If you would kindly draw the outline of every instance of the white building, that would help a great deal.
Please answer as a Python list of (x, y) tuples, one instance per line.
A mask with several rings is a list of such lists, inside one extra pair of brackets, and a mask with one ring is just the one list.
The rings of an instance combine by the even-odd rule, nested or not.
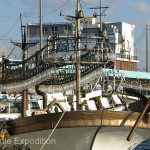
[[(136, 56), (134, 56), (134, 33), (135, 25), (133, 25), (123, 22), (112, 23), (108, 22), (104, 22), (103, 25), (103, 35), (107, 38), (109, 38), (109, 42), (112, 50), (116, 55), (117, 58), (116, 63), (116, 67), (117, 69), (128, 70), (136, 71), (137, 70), (137, 66), (138, 60)], [(50, 24), (43, 24), (43, 46), (47, 44), (46, 42), (47, 38), (51, 35), (75, 35), (75, 28), (74, 24), (70, 23), (52, 23)], [(91, 35), (95, 35), (93, 36), (99, 35), (100, 31), (100, 24), (96, 22), (96, 21), (95, 17), (93, 20), (83, 25), (81, 25), (81, 34), (86, 35), (86, 34)], [(31, 42), (40, 42), (40, 28), (39, 24), (28, 24), (28, 41)], [(37, 46), (29, 49), (28, 56), (30, 56), (40, 49), (38, 44)], [(91, 48), (89, 47), (94, 47), (94, 44), (89, 45), (88, 43), (85, 47)], [(67, 48), (69, 49), (73, 49), (73, 44), (71, 47), (71, 45)]]
[[(112, 51), (116, 54), (117, 58), (116, 63), (116, 67), (117, 69), (137, 71), (137, 63), (139, 62), (138, 58), (134, 55), (134, 33), (135, 25), (130, 24), (123, 22), (112, 23), (108, 22), (103, 22), (102, 25), (104, 36), (108, 37)], [(100, 24), (96, 22), (95, 17), (93, 20), (83, 26), (83, 33), (85, 34), (89, 33), (90, 34), (98, 34), (100, 31)], [(105, 32), (106, 30), (107, 32)], [(105, 34), (107, 33), (107, 35)]]

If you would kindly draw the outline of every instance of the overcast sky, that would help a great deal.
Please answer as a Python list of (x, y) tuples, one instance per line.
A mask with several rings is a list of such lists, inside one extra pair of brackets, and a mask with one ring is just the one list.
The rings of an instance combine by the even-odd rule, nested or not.
[[(145, 68), (146, 48), (146, 42), (145, 37), (146, 39), (145, 28), (147, 23), (150, 28), (150, 0), (102, 0), (103, 6), (107, 6), (110, 8), (106, 12), (106, 17), (102, 21), (113, 22), (122, 22), (120, 21), (126, 22), (130, 24), (134, 24), (136, 26), (135, 33), (135, 43), (136, 45), (135, 50), (135, 54), (140, 58), (140, 62), (138, 66), (139, 70)], [(27, 25), (27, 22), (34, 23), (39, 23), (39, 0), (0, 0), (0, 53), (0, 57), (5, 50), (6, 57), (14, 47), (10, 42), (12, 38), (13, 41), (21, 41), (20, 16), (21, 12), (23, 16), (23, 25)], [(60, 15), (61, 10), (63, 14), (67, 14), (74, 15), (76, 7), (76, 0), (43, 0), (43, 22), (47, 23), (58, 22), (66, 22)], [(83, 11), (85, 16), (89, 16), (93, 15), (94, 11), (88, 8), (93, 7), (98, 7), (100, 2), (97, 0), (82, 0), (80, 5)], [(21, 49), (17, 48), (13, 54), (12, 54), (11, 58), (15, 58), (21, 59)], [(96, 10), (97, 14), (99, 14), (99, 10)], [(150, 61), (149, 64), (150, 67)], [(149, 57), (150, 59), (150, 54)]]

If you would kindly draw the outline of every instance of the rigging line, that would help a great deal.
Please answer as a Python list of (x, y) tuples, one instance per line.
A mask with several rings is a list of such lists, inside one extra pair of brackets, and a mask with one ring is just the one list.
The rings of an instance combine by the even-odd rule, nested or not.
[(21, 53), (17, 60), (19, 60), (22, 54), (23, 53)]
[[(76, 6), (76, 2), (72, 2), (71, 0), (70, 5), (75, 6)], [(82, 2), (91, 6), (92, 4), (82, 1)], [(82, 7), (88, 9), (90, 8), (88, 7), (83, 5)], [(61, 0), (59, 0), (65, 2), (67, 1)], [(80, 1), (80, 3), (81, 3), (81, 2)], [(95, 6), (96, 6), (96, 5), (95, 4)]]
[(65, 113), (65, 110), (61, 115), (58, 121), (53, 129), (50, 133), (48, 137), (40, 149), (41, 150), (43, 150), (44, 147), (50, 138), (53, 134), (57, 127), (61, 121)]
[[(72, 5), (70, 6), (76, 7), (76, 3), (71, 1), (69, 5)], [(89, 9), (89, 7), (83, 5), (82, 7), (85, 9)], [(90, 3), (89, 5), (91, 5)], [(64, 2), (64, 1), (63, 0), (63, 2)]]
[(68, 4), (71, 0), (67, 1), (66, 3), (59, 7), (55, 10), (51, 12), (44, 15), (42, 16), (44, 17), (53, 13), (57, 11)]
[(81, 2), (80, 0), (80, 5), (82, 13), (83, 13), (83, 18), (84, 16), (83, 10), (82, 7)]
[[(146, 33), (145, 29), (144, 31), (139, 38), (141, 38), (141, 36), (144, 36), (142, 35)], [(150, 28), (148, 28), (148, 32), (150, 29)], [(138, 41), (137, 39), (136, 41)]]
[(95, 4), (86, 2), (82, 0), (81, 0), (83, 4), (84, 3), (87, 4), (91, 6), (91, 5), (96, 6), (98, 5)]
[(18, 17), (18, 19), (16, 21), (7, 33), (4, 34), (1, 38), (1, 39), (5, 37), (10, 31), (11, 33), (11, 31), (17, 23), (20, 17)]
[(137, 34), (139, 35), (135, 38), (137, 38), (136, 41), (145, 33), (146, 33), (145, 29), (141, 34)]
[(11, 16), (0, 16), (0, 18), (17, 18), (19, 17)]
[(108, 17), (108, 12), (107, 10), (107, 15), (103, 17), (105, 18), (102, 18), (107, 20), (107, 22), (112, 22), (109, 20), (111, 20), (109, 16)]
[[(81, 7), (81, 0), (80, 2), (80, 6), (82, 11), (82, 8), (87, 9), (89, 9), (89, 7), (82, 5)], [(75, 2), (74, 4), (73, 2), (74, 6), (76, 6)], [(85, 3), (84, 1), (83, 3)], [(90, 5), (91, 5), (91, 4), (90, 3)]]
[(146, 32), (144, 31), (141, 35), (136, 41), (133, 45), (134, 46), (132, 46), (128, 49), (132, 50), (130, 49), (133, 48), (135, 45), (136, 47), (136, 45), (141, 39), (142, 37), (143, 39), (143, 35), (144, 36)]
[(0, 38), (0, 40), (9, 41), (12, 39), (6, 38)]
[(29, 18), (39, 18), (39, 16), (34, 16), (26, 15), (27, 14), (21, 16), (23, 16)]
[[(70, 4), (68, 4), (74, 6), (72, 7), (76, 6), (76, 3), (71, 1), (70, 1)], [(65, 3), (67, 2), (63, 0), (62, 0), (58, 0)]]
[[(33, 18), (37, 19), (38, 18), (39, 20), (39, 16), (34, 16), (28, 15), (24, 14), (26, 15), (21, 15), (28, 18)], [(36, 13), (37, 11), (37, 7), (39, 6), (36, 6)]]

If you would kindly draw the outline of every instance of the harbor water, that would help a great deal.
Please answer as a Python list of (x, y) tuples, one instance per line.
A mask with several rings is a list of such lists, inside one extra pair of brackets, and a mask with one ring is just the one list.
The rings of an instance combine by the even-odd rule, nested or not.
[(150, 139), (149, 141), (143, 142), (140, 144), (135, 148), (133, 149), (136, 150), (150, 150)]

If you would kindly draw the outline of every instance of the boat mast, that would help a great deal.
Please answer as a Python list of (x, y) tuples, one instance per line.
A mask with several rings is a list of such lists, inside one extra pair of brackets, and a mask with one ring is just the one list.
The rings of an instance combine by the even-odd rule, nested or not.
[[(22, 50), (22, 62), (23, 60), (22, 66), (23, 76), (25, 77), (27, 72), (26, 71), (27, 67), (26, 69), (26, 63), (23, 62), (27, 59), (26, 57), (26, 53), (27, 49), (36, 45), (38, 43), (27, 43), (26, 40), (26, 30), (27, 26), (23, 26), (22, 23), (22, 14), (20, 14), (21, 30), (21, 34), (22, 40), (21, 44), (20, 42), (12, 42), (14, 45), (20, 47)], [(22, 106), (22, 117), (26, 117), (26, 110), (27, 110), (29, 109), (28, 104), (28, 89), (24, 89), (22, 92), (23, 103)], [(8, 58), (10, 56), (9, 54)]]
[(61, 14), (61, 17), (62, 15), (64, 19), (71, 21), (74, 23), (75, 23), (75, 27), (76, 35), (75, 33), (76, 47), (76, 96), (77, 106), (77, 110), (80, 110), (81, 100), (81, 86), (80, 79), (81, 73), (80, 68), (81, 70), (80, 65), (81, 67), (80, 52), (80, 41), (81, 35), (80, 37), (81, 33), (80, 28), (81, 21), (82, 23), (90, 21), (94, 18), (94, 16), (90, 17), (84, 17), (82, 11), (80, 9), (80, 0), (77, 0), (77, 5), (75, 18), (74, 16), (65, 15)]
[(100, 1), (100, 33), (102, 33), (102, 4), (101, 0)]
[(81, 90), (80, 79), (80, 16), (79, 12), (80, 14), (79, 7), (79, 0), (77, 0), (77, 4), (76, 17), (76, 35), (77, 43), (77, 47), (76, 60), (77, 58), (76, 67), (76, 94), (77, 106), (77, 110), (79, 110), (79, 107), (78, 107), (81, 103), (81, 96), (80, 98), (81, 94)]
[[(26, 40), (26, 26), (23, 26), (22, 23), (22, 14), (20, 14), (21, 28), (22, 42), (21, 47), (22, 45), (22, 61), (25, 61), (26, 59), (26, 45), (27, 47), (26, 43), (27, 45)], [(22, 117), (26, 117), (26, 111), (28, 108), (28, 89), (26, 89), (22, 91), (22, 108), (23, 106), (22, 111)], [(26, 64), (23, 64), (23, 73), (25, 77), (26, 74)], [(24, 33), (23, 31), (24, 29)]]
[(43, 45), (43, 37), (42, 24), (42, 0), (40, 0), (40, 49), (42, 49)]
[(148, 25), (146, 25), (146, 72), (148, 72)]

